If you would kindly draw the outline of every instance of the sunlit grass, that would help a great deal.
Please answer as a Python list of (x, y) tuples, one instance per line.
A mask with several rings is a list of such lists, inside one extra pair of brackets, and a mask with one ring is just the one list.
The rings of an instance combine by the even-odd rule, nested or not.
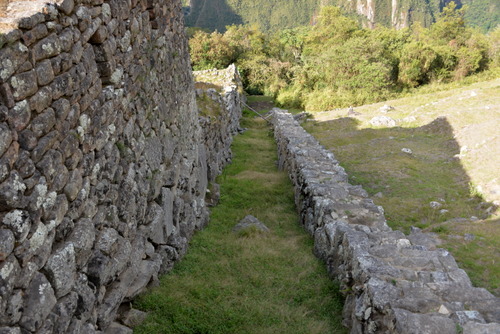
[[(160, 286), (139, 298), (133, 306), (149, 312), (148, 318), (140, 327), (134, 328), (136, 333), (321, 333), (346, 333), (341, 324), (342, 299), (338, 291), (338, 286), (328, 278), (325, 267), (312, 254), (312, 239), (299, 225), (293, 200), (293, 190), (286, 174), (276, 169), (276, 148), (268, 126), (263, 120), (247, 117), (241, 125), (250, 129), (243, 134), (236, 137), (233, 146), (233, 162), (218, 179), (221, 185), (221, 203), (212, 209), (210, 222), (207, 228), (196, 234), (185, 257), (170, 274), (162, 278)], [(253, 214), (270, 229), (270, 233), (259, 233), (252, 231), (245, 233), (232, 233), (232, 227), (247, 214)]]
[[(500, 83), (498, 79), (469, 86), (444, 85), (435, 93), (420, 91), (424, 93), (382, 103), (354, 108), (360, 114), (354, 118), (347, 116), (347, 109), (315, 114), (316, 122), (306, 122), (303, 126), (324, 145), (332, 150), (349, 175), (350, 183), (362, 185), (372, 197), (375, 203), (384, 207), (386, 217), (390, 226), (408, 233), (412, 225), (437, 233), (446, 242), (443, 246), (451, 250), (460, 266), (467, 271), (474, 283), (500, 295), (500, 255), (499, 250), (500, 228), (493, 204), (494, 197), (489, 200), (474, 186), (491, 184), (498, 175), (498, 157), (500, 153), (497, 143), (500, 101)], [(411, 124), (401, 123), (396, 127), (376, 128), (369, 124), (372, 117), (385, 115), (399, 120), (411, 115), (416, 118)], [(386, 103), (396, 108), (385, 114), (380, 113), (379, 108)], [(464, 241), (464, 233), (477, 235), (474, 241)], [(431, 201), (439, 202), (441, 206), (435, 209), (430, 206)], [(402, 152), (403, 147), (411, 149), (412, 155)], [(463, 153), (463, 146), (468, 146), (468, 150)]]

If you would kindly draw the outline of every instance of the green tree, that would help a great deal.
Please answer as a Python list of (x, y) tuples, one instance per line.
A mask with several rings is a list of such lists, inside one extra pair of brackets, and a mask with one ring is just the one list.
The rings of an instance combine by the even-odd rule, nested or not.
[(405, 45), (401, 50), (399, 57), (400, 58), (399, 69), (399, 81), (403, 84), (410, 87), (415, 87), (422, 84), (427, 83), (432, 79), (432, 71), (438, 67), (439, 57), (437, 53), (429, 46), (421, 42), (415, 41)]
[(334, 45), (343, 43), (353, 36), (355, 33), (360, 31), (358, 23), (354, 20), (342, 15), (341, 11), (338, 7), (330, 6), (324, 6), (321, 10), (318, 16), (316, 25), (313, 26), (311, 30), (307, 35), (306, 40), (306, 45), (304, 49), (304, 54), (314, 54), (321, 53), (324, 49)]
[(230, 45), (223, 35), (217, 32), (210, 33), (210, 34), (203, 31), (197, 31), (189, 41), (191, 58), (193, 69), (200, 70), (214, 68), (219, 68), (217, 69), (225, 68), (236, 60), (237, 52), (236, 48)]

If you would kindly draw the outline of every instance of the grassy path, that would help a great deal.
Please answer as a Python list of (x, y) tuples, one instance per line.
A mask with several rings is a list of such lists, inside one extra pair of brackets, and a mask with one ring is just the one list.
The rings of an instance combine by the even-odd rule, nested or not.
[[(317, 260), (312, 253), (312, 239), (299, 225), (293, 201), (293, 189), (285, 173), (276, 170), (276, 148), (269, 126), (263, 121), (247, 116), (242, 121), (242, 126), (250, 130), (236, 137), (233, 146), (233, 163), (227, 167), (219, 180), (221, 187), (221, 200), (218, 206), (212, 209), (210, 225), (193, 238), (188, 253), (170, 274), (161, 279), (161, 285), (140, 298), (133, 306), (149, 312), (147, 320), (139, 327), (135, 328), (134, 333), (256, 333), (260, 334), (269, 333), (347, 333), (341, 324), (342, 299), (335, 284), (328, 279), (324, 265)], [(253, 231), (238, 234), (231, 232), (234, 225), (247, 214), (252, 214), (268, 226), (272, 232), (264, 234)]]

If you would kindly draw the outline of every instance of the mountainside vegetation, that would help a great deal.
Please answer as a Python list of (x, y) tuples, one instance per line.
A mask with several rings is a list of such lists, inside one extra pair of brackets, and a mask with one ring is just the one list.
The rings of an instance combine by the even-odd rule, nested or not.
[[(451, 0), (355, 0), (296, 0), (292, 1), (284, 0), (250, 1), (246, 0), (184, 0), (183, 4), (185, 9), (187, 26), (204, 28), (213, 31), (224, 32), (227, 25), (238, 24), (254, 24), (262, 31), (271, 32), (315, 23), (316, 17), (322, 7), (332, 5), (337, 6), (342, 9), (344, 13), (355, 19), (366, 27), (378, 27), (382, 26), (400, 28), (407, 27), (417, 22), (425, 27), (430, 26), (438, 18), (440, 13)], [(468, 25), (479, 28), (484, 32), (494, 29), (500, 22), (500, 2), (496, 0), (456, 0), (458, 8), (469, 7), (465, 18)]]
[(379, 101), (404, 94), (419, 86), (434, 82), (459, 81), (471, 75), (488, 70), (490, 76), (498, 75), (500, 62), (500, 27), (486, 35), (465, 25), (466, 8), (459, 9), (452, 1), (438, 17), (436, 23), (426, 28), (417, 23), (410, 29), (397, 30), (383, 27), (372, 29), (362, 28), (355, 19), (343, 15), (340, 7), (324, 6), (317, 15), (315, 25), (281, 30), (272, 34), (262, 32), (256, 25), (229, 25), (224, 33), (196, 31), (190, 40), (192, 62), (194, 69), (223, 68), (232, 63), (236, 63), (243, 77), (245, 88), (249, 93), (273, 96), (280, 105), (301, 108), (309, 111), (330, 109)]

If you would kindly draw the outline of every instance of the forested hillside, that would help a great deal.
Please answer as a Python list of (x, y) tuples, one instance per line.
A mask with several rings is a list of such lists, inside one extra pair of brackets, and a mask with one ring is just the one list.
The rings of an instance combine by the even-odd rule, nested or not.
[[(315, 21), (315, 18), (321, 7), (328, 5), (335, 5), (367, 27), (371, 28), (381, 26), (400, 28), (409, 26), (415, 22), (420, 22), (425, 28), (433, 23), (450, 0), (292, 0), (184, 0), (186, 16), (186, 22), (187, 26), (206, 28), (210, 30), (225, 31), (225, 26), (233, 24), (256, 24), (261, 30), (266, 32), (306, 25)], [(500, 22), (500, 0), (457, 0), (458, 9), (467, 4), (466, 22), (470, 25), (478, 27), (484, 31), (493, 30)]]
[(500, 27), (486, 35), (465, 25), (466, 10), (458, 8), (452, 1), (437, 18), (436, 22), (427, 28), (417, 24), (410, 29), (399, 30), (382, 27), (372, 29), (362, 28), (355, 19), (343, 15), (338, 7), (324, 6), (316, 17), (315, 25), (282, 30), (275, 33), (265, 33), (254, 26), (232, 25), (223, 33), (197, 31), (190, 40), (191, 58), (194, 69), (223, 68), (235, 62), (242, 75), (247, 93), (264, 94), (275, 97), (278, 103), (288, 107), (293, 106), (307, 110), (325, 110), (380, 101), (398, 96), (425, 84), (459, 81), (469, 76), (488, 70), (491, 76), (497, 75), (500, 64)]

